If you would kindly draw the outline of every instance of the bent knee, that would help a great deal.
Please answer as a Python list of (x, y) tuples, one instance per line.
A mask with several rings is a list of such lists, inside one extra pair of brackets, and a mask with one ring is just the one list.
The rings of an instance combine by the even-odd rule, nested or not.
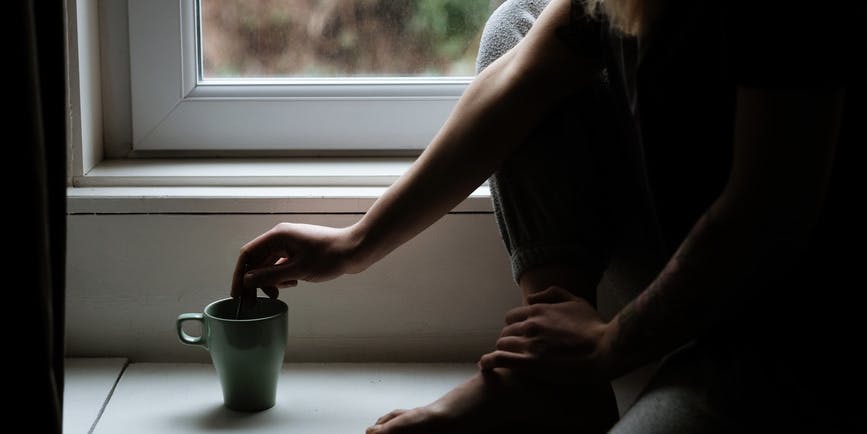
[(491, 63), (514, 47), (527, 33), (550, 0), (507, 0), (491, 14), (486, 24), (481, 38), (479, 52), (477, 59), (477, 72), (480, 72)]

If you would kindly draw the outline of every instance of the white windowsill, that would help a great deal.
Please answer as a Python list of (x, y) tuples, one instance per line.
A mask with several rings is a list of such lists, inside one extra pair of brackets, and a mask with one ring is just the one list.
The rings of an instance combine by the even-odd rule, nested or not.
[(85, 434), (90, 432), (109, 400), (116, 384), (127, 364), (127, 358), (66, 358), (65, 363), (64, 394), (63, 407), (63, 432), (69, 434)]
[[(68, 189), (68, 213), (73, 214), (165, 213), (364, 213), (386, 189), (410, 167), (412, 158), (270, 158), (266, 159), (187, 159), (105, 160), (84, 175), (74, 179), (74, 186)], [(452, 212), (491, 212), (490, 193), (487, 186), (483, 184)]]
[(379, 417), (396, 408), (411, 408), (429, 403), (470, 377), (477, 368), (472, 364), (285, 364), (279, 380), (276, 405), (268, 410), (252, 413), (240, 413), (226, 409), (222, 404), (222, 395), (217, 374), (211, 364), (172, 364), (134, 363), (126, 369), (93, 432), (99, 434), (130, 433), (203, 433), (217, 431), (253, 433), (293, 433), (314, 434), (361, 433)]
[(173, 159), (140, 159), (104, 160), (86, 174), (75, 179), (75, 186), (82, 187), (175, 186), (388, 186), (410, 167), (413, 158), (321, 158), (191, 159), (177, 158)]
[[(388, 363), (293, 363), (284, 365), (280, 376), (275, 407), (258, 413), (236, 413), (223, 407), (219, 380), (212, 364), (178, 363), (135, 363), (126, 365), (126, 359), (68, 359), (64, 405), (64, 433), (190, 433), (226, 430), (241, 432), (272, 433), (296, 432), (308, 434), (361, 432), (380, 416), (394, 408), (410, 408), (431, 402), (471, 376), (478, 368), (472, 364)], [(655, 371), (655, 363), (636, 370), (612, 383), (622, 417)]]

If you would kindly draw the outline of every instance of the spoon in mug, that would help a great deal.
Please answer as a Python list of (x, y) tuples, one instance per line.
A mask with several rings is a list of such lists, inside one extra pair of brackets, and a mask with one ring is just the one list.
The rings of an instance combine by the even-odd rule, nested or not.
[(235, 320), (239, 320), (240, 318), (240, 313), (242, 308), (243, 302), (243, 296), (239, 296), (235, 314)]
[[(242, 294), (238, 296), (238, 303), (236, 308), (235, 317), (234, 319), (236, 320), (240, 319), (240, 315), (244, 299), (243, 294)], [(244, 271), (245, 275), (248, 270), (248, 264), (245, 263), (244, 267)]]

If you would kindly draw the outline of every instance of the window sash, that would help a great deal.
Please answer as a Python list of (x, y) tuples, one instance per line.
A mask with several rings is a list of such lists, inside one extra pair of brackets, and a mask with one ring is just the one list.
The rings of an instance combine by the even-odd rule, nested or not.
[(198, 64), (198, 16), (196, 0), (128, 0), (129, 19), (133, 146), (133, 151), (336, 150), (392, 150), (399, 151), (423, 149), (442, 125), (471, 79), (467, 77), (342, 78), (316, 79), (202, 80)]

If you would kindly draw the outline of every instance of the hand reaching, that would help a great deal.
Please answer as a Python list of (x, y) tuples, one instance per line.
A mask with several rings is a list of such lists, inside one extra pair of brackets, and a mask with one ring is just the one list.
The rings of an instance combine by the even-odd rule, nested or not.
[(256, 288), (260, 288), (269, 296), (273, 298), (277, 297), (278, 289), (295, 286), (299, 280), (318, 282), (330, 280), (346, 273), (354, 273), (364, 269), (356, 257), (357, 241), (350, 228), (335, 228), (302, 224), (281, 223), (243, 246), (236, 264), (232, 282), (231, 296), (255, 297)]

